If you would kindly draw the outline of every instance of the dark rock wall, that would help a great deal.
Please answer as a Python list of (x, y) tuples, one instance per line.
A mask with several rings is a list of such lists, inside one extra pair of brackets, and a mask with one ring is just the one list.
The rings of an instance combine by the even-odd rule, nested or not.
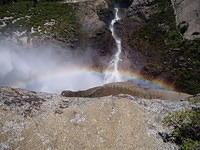
[(132, 4), (133, 0), (111, 0), (113, 4), (118, 6), (119, 7), (123, 8), (127, 8)]

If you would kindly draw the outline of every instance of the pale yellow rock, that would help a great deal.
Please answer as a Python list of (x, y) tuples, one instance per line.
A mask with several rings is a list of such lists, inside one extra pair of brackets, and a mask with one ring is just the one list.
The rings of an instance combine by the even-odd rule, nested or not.
[[(126, 98), (114, 97), (106, 97), (102, 98), (89, 99), (83, 104), (74, 105), (67, 108), (63, 109), (61, 114), (56, 114), (51, 108), (47, 108), (42, 111), (46, 112), (40, 115), (23, 119), (20, 122), (20, 118), (9, 132), (17, 133), (19, 137), (15, 139), (14, 134), (10, 135), (6, 132), (0, 136), (0, 140), (3, 144), (9, 138), (14, 139), (13, 143), (9, 145), (9, 149), (28, 150), (84, 150), (134, 150), (145, 150), (170, 149), (168, 145), (148, 134), (147, 127), (144, 121), (152, 117), (152, 114), (140, 107), (135, 103)], [(1, 125), (6, 129), (5, 124), (12, 120), (17, 120), (18, 116), (17, 112), (12, 113), (8, 112), (1, 116)], [(85, 99), (74, 99), (74, 101), (78, 100), (81, 101)], [(22, 123), (26, 123), (26, 125), (19, 125)]]
[[(123, 94), (104, 97), (87, 98), (73, 97), (66, 97), (56, 94), (41, 93), (33, 92), (21, 89), (7, 88), (0, 87), (0, 150), (175, 150), (178, 148), (171, 143), (164, 143), (158, 132), (166, 132), (162, 125), (162, 118), (169, 112), (189, 107), (188, 101), (152, 99), (146, 99)], [(121, 84), (116, 83), (116, 86)], [(122, 84), (124, 86), (127, 84)]]

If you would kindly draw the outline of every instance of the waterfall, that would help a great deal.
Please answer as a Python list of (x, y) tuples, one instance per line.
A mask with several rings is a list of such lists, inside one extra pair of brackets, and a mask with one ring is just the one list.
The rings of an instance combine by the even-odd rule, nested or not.
[[(121, 40), (117, 35), (115, 32), (114, 26), (116, 22), (120, 20), (121, 18), (119, 16), (119, 9), (117, 8), (115, 8), (115, 16), (113, 20), (111, 21), (110, 28), (109, 26), (111, 33), (112, 31), (112, 35), (115, 41), (117, 50), (114, 56), (110, 62), (107, 69), (105, 73), (104, 82), (105, 83), (118, 82), (122, 81), (119, 71), (119, 67), (120, 57), (122, 49)], [(111, 69), (111, 74), (110, 72)]]

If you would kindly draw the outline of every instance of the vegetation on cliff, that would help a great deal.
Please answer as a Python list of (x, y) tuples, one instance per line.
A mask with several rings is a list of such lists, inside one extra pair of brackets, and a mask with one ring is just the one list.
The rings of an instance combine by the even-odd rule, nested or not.
[(148, 51), (152, 51), (160, 54), (158, 60), (155, 64), (150, 62), (149, 66), (150, 70), (155, 70), (151, 72), (147, 72), (147, 75), (154, 76), (155, 72), (159, 70), (159, 71), (165, 75), (162, 77), (171, 83), (178, 89), (185, 92), (192, 94), (199, 93), (200, 91), (200, 75), (199, 77), (200, 72), (199, 67), (200, 69), (200, 39), (190, 40), (185, 40), (182, 36), (187, 29), (185, 26), (181, 27), (176, 27), (174, 12), (172, 5), (170, 0), (158, 0), (149, 4), (150, 10), (155, 13), (150, 14), (150, 16), (147, 22), (143, 22), (141, 27), (136, 29), (132, 31), (128, 41), (130, 46), (132, 47), (136, 46), (134, 44), (140, 45), (137, 47), (147, 47)]
[(175, 143), (180, 146), (180, 149), (183, 150), (196, 150), (200, 149), (200, 95), (198, 94), (191, 97), (188, 97), (187, 99), (189, 106), (190, 107), (186, 107), (183, 109), (178, 110), (180, 111), (173, 111), (163, 118), (163, 125), (169, 127), (167, 133), (160, 133), (160, 134), (163, 138), (164, 142), (170, 142)]
[(0, 6), (0, 18), (1, 18), (0, 22), (6, 24), (4, 27), (0, 28), (0, 32), (4, 34), (5, 33), (10, 33), (10, 31), (27, 31), (27, 33), (31, 36), (38, 35), (42, 35), (54, 37), (55, 39), (62, 40), (66, 40), (74, 39), (77, 35), (79, 31), (79, 26), (80, 26), (75, 15), (76, 5), (76, 4), (66, 4), (55, 2), (47, 2), (39, 1), (35, 7), (32, 1), (21, 1), (19, 2), (13, 3)]
[(166, 137), (165, 141), (169, 141), (174, 142), (179, 145), (182, 150), (196, 150), (200, 149), (200, 110), (199, 108), (195, 108), (191, 110), (178, 111), (170, 113), (169, 115), (165, 117), (163, 122), (164, 122), (165, 125), (173, 128), (172, 132), (166, 136)]

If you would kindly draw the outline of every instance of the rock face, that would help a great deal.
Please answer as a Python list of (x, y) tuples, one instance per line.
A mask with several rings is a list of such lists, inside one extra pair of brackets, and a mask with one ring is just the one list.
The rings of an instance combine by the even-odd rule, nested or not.
[(81, 1), (77, 1), (78, 3), (78, 8), (76, 11), (76, 15), (79, 21), (79, 24), (81, 24), (81, 32), (79, 36), (79, 40), (77, 45), (75, 45), (75, 47), (77, 46), (81, 49), (92, 49), (96, 55), (93, 59), (94, 59), (94, 66), (97, 67), (103, 68), (103, 67), (107, 66), (111, 56), (113, 55), (114, 44), (114, 40), (112, 37), (111, 33), (108, 28), (108, 24), (109, 24), (113, 14), (110, 8), (109, 3), (105, 0), (96, 0), (88, 1), (88, 0), (83, 2)]
[(98, 9), (104, 9), (108, 8), (108, 5), (105, 0), (99, 0), (93, 1), (95, 0), (89, 1), (85, 1), (85, 0), (83, 1), (76, 1), (79, 5), (78, 11), (77, 9), (76, 12), (79, 19), (80, 23), (82, 26), (82, 30), (86, 32), (87, 31), (93, 32), (100, 29), (105, 26), (105, 23), (99, 19), (99, 17), (97, 13), (98, 11)]
[(184, 24), (189, 27), (188, 28), (183, 36), (188, 39), (193, 39), (199, 37), (200, 37), (200, 4), (199, 0), (172, 0), (172, 2), (174, 6), (175, 10), (177, 26), (178, 25)]
[[(53, 4), (48, 2), (46, 7), (44, 8), (43, 2), (38, 2), (37, 7), (32, 7), (32, 3), (28, 2), (27, 6), (22, 9), (23, 14), (18, 13), (17, 3), (13, 3), (13, 7), (8, 6), (8, 10), (15, 12), (10, 14), (6, 9), (0, 8), (3, 14), (0, 18), (0, 32), (1, 36), (4, 36), (10, 40), (20, 44), (27, 45), (37, 45), (42, 44), (46, 42), (50, 42), (61, 45), (66, 47), (75, 48), (85, 49), (89, 48), (93, 49), (97, 52), (99, 52), (99, 49), (104, 49), (100, 51), (109, 51), (110, 47), (109, 46), (113, 43), (111, 33), (106, 30), (106, 23), (99, 18), (98, 12), (105, 9), (108, 9), (108, 4), (106, 0), (66, 0), (66, 1)], [(108, 46), (102, 47), (96, 50), (95, 48), (101, 46), (102, 44), (97, 45), (97, 41), (99, 41), (99, 37), (109, 42)], [(26, 6), (26, 4), (22, 2), (21, 7)], [(59, 17), (55, 17), (53, 16), (59, 13)], [(41, 14), (47, 14), (45, 19), (42, 17), (46, 16)], [(41, 18), (38, 22), (37, 18)], [(24, 26), (22, 30), (20, 26)], [(42, 13), (33, 13), (36, 12), (41, 12)], [(29, 13), (29, 9), (31, 10)]]
[(158, 133), (163, 131), (161, 119), (169, 112), (173, 110), (179, 110), (190, 106), (187, 101), (173, 101), (169, 100), (165, 101), (156, 99), (152, 100), (133, 97), (126, 95), (118, 95), (99, 98), (80, 98), (64, 97), (60, 95), (43, 93), (38, 93), (20, 89), (4, 88), (0, 88), (0, 142), (0, 150), (17, 149), (33, 149), (38, 150), (55, 149), (59, 150), (68, 149), (80, 150), (81, 149), (100, 149), (98, 150), (106, 149), (117, 150), (115, 149), (150, 150), (170, 150), (177, 149), (177, 147), (169, 143), (164, 143)]
[[(184, 32), (184, 37), (187, 39), (192, 39), (199, 38), (200, 36), (200, 5), (199, 0), (171, 0), (171, 1), (173, 5), (176, 17), (176, 21), (178, 29), (179, 28), (186, 28)], [(142, 10), (146, 16), (147, 18), (148, 16), (148, 14), (151, 13), (152, 10), (151, 9), (149, 13), (148, 11), (149, 10), (144, 7), (149, 5), (155, 0), (134, 0), (130, 8), (131, 11), (131, 8), (136, 8)]]

